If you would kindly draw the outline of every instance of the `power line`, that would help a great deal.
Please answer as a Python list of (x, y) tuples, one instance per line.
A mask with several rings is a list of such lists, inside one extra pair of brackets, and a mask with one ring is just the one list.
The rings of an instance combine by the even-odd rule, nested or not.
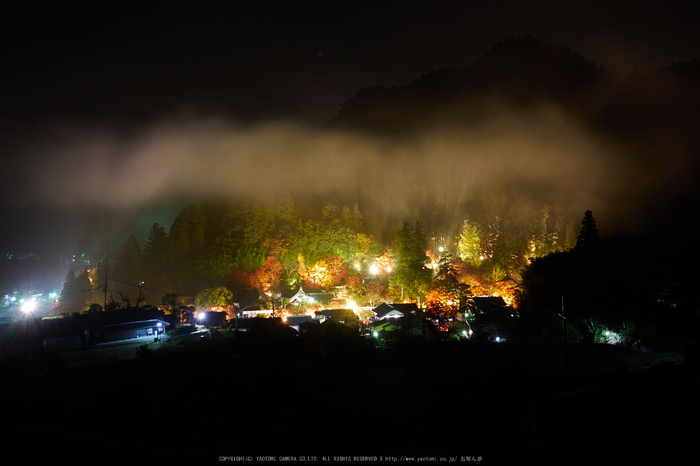
[(164, 292), (166, 291), (161, 289), (159, 290), (155, 289), (143, 286), (144, 285), (138, 285), (120, 280), (112, 277), (108, 277), (109, 280), (112, 280), (116, 282), (128, 285), (146, 290), (157, 292)]

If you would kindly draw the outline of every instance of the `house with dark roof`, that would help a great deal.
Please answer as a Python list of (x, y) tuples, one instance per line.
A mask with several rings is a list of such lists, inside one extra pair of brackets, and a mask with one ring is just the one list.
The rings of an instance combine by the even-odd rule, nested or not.
[(393, 317), (403, 317), (410, 314), (416, 315), (420, 315), (420, 310), (415, 303), (398, 303), (394, 304), (384, 303), (373, 309), (373, 312), (378, 319)]
[(92, 340), (100, 343), (143, 338), (156, 338), (165, 332), (166, 323), (161, 312), (154, 306), (148, 307), (122, 309), (100, 312), (96, 314), (96, 320), (90, 335)]
[(383, 303), (375, 308), (373, 311), (377, 320), (371, 324), (374, 332), (380, 333), (380, 338), (391, 339), (402, 338), (402, 336), (408, 336), (432, 339), (439, 338), (437, 329), (431, 322), (422, 316), (420, 310), (415, 303), (394, 303), (396, 304)]
[(213, 327), (218, 328), (224, 328), (228, 326), (228, 315), (226, 312), (200, 311), (197, 317), (197, 323), (206, 327), (209, 328)]
[(74, 319), (65, 319), (61, 316), (57, 317), (46, 317), (37, 322), (43, 339), (42, 344), (45, 351), (50, 352), (54, 352), (78, 349), (83, 346), (83, 341), (80, 336)]
[(492, 311), (496, 309), (507, 307), (505, 300), (501, 297), (497, 296), (479, 296), (472, 298), (474, 302), (475, 308), (477, 313), (487, 313)]
[(322, 323), (327, 320), (331, 320), (337, 322), (347, 325), (358, 326), (359, 328), (359, 318), (352, 309), (326, 309), (321, 311), (317, 311), (315, 314), (318, 319)]
[(307, 323), (311, 323), (318, 324), (319, 320), (310, 315), (297, 315), (287, 316), (284, 320), (287, 325), (292, 328), (296, 330), (297, 332), (302, 333), (302, 324)]
[(306, 297), (313, 299), (312, 303), (316, 303), (325, 306), (329, 304), (333, 299), (335, 297), (334, 293), (330, 292), (315, 292), (311, 293), (306, 293)]
[(237, 297), (239, 304), (241, 313), (252, 311), (269, 310), (271, 315), (274, 304), (272, 297), (258, 289), (253, 290), (248, 290)]

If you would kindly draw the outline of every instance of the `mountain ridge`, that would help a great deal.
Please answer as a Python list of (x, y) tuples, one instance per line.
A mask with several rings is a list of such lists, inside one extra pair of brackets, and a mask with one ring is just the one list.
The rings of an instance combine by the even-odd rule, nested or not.
[[(340, 111), (325, 127), (332, 129), (350, 129), (394, 135), (404, 135), (413, 133), (420, 129), (448, 122), (472, 122), (485, 115), (493, 101), (520, 108), (539, 103), (554, 103), (606, 130), (621, 132), (644, 133), (657, 112), (674, 113), (665, 107), (693, 107), (700, 103), (700, 69), (697, 60), (676, 63), (645, 76), (637, 76), (624, 81), (565, 45), (547, 42), (528, 36), (524, 38), (511, 38), (501, 41), (465, 67), (444, 67), (427, 73), (403, 86), (370, 86), (360, 89), (349, 100), (342, 104)], [(640, 108), (639, 101), (648, 102), (648, 109)]]

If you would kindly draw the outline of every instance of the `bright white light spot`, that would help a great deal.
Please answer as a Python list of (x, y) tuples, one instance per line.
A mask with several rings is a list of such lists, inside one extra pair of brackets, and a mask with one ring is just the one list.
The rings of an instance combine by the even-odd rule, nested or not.
[(32, 312), (35, 308), (36, 304), (34, 300), (29, 300), (22, 304), (21, 309), (23, 312), (28, 314)]
[(370, 271), (371, 273), (376, 275), (378, 272), (378, 268), (376, 264), (372, 264), (370, 268)]
[(496, 342), (500, 342), (501, 340), (500, 336), (497, 336), (495, 340)]
[(374, 331), (376, 332), (373, 332), (373, 336), (376, 337), (380, 336), (379, 335), (378, 332)]

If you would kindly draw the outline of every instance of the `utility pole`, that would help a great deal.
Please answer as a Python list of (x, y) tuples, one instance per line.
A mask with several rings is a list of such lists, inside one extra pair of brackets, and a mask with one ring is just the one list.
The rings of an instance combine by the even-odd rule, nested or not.
[(565, 315), (564, 302), (564, 298), (562, 294), (561, 299), (561, 312), (560, 317), (562, 318), (563, 338), (564, 361), (565, 371), (565, 388), (568, 395), (569, 389), (568, 378), (568, 359), (567, 336), (567, 320)]

